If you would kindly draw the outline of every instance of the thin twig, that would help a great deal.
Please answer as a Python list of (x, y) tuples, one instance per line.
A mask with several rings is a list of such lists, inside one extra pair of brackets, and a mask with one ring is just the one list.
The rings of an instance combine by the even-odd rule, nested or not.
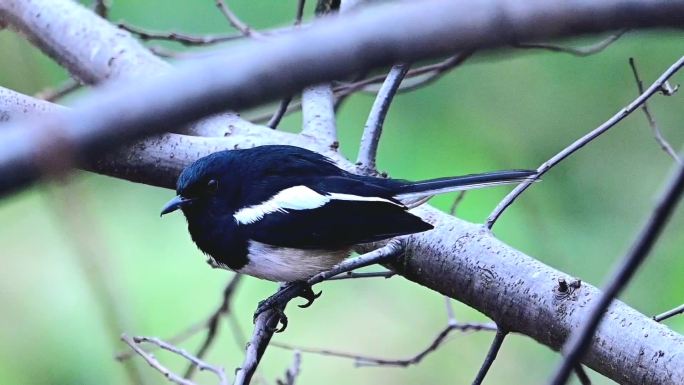
[(247, 37), (259, 37), (262, 35), (253, 29), (245, 23), (234, 13), (232, 11), (224, 0), (216, 0), (216, 5), (231, 25), (243, 35)]
[(301, 369), (301, 352), (295, 350), (293, 356), (293, 361), (290, 367), (286, 370), (285, 375), (283, 380), (277, 379), (276, 382), (277, 385), (295, 385), (297, 377), (299, 376)]
[(371, 272), (358, 272), (350, 271), (344, 274), (333, 277), (328, 279), (327, 281), (342, 280), (352, 279), (375, 278), (383, 278), (387, 279), (392, 277), (396, 275), (396, 273), (392, 271), (388, 270), (389, 271)]
[(276, 129), (282, 119), (287, 111), (289, 105), (292, 100), (292, 96), (284, 99), (279, 103), (278, 107), (266, 125), (267, 126), (273, 129)]
[(451, 297), (445, 295), (444, 297), (447, 316), (447, 321), (449, 324), (453, 323), (457, 323), (456, 316), (455, 318), (455, 313), (452, 302), (452, 298), (449, 298)]
[(192, 381), (182, 377), (174, 373), (161, 364), (154, 355), (146, 351), (138, 345), (142, 343), (149, 343), (157, 347), (168, 351), (178, 355), (184, 358), (201, 371), (209, 371), (215, 374), (219, 380), (219, 385), (227, 385), (228, 381), (224, 370), (209, 364), (196, 357), (193, 356), (186, 351), (154, 337), (130, 337), (125, 334), (121, 336), (121, 340), (127, 344), (152, 367), (160, 372), (170, 381), (182, 385), (195, 385)]
[(661, 322), (672, 317), (680, 314), (684, 314), (684, 304), (681, 305), (664, 313), (655, 316), (654, 315), (653, 320), (657, 322)]
[[(540, 177), (556, 165), (614, 126), (632, 113), (662, 88), (666, 81), (684, 66), (684, 55), (667, 69), (646, 91), (642, 93), (634, 100), (601, 125), (577, 140), (538, 167), (537, 172)], [(485, 226), (490, 229), (495, 223), (504, 211), (530, 186), (535, 182), (532, 180), (528, 180), (520, 184), (505, 197), (497, 206), (489, 216), (486, 221)]]
[(95, 0), (92, 5), (94, 13), (96, 14), (104, 19), (108, 19), (109, 13), (110, 5), (107, 0)]
[(359, 171), (363, 174), (370, 175), (376, 173), (376, 159), (379, 142), (385, 118), (394, 97), (404, 77), (408, 71), (410, 66), (407, 64), (397, 64), (391, 68), (376, 97), (366, 122), (361, 140), (357, 164)]
[(546, 43), (513, 43), (512, 46), (516, 48), (531, 49), (541, 49), (556, 52), (566, 53), (574, 56), (583, 57), (589, 56), (601, 52), (629, 31), (625, 29), (618, 32), (618, 33), (611, 35), (604, 39), (598, 42), (588, 46), (575, 48), (576, 47), (567, 47)]
[(259, 314), (256, 319), (253, 334), (247, 346), (245, 357), (242, 366), (236, 372), (236, 377), (233, 385), (245, 385), (249, 384), (270, 341), (274, 332), (280, 323), (281, 315), (284, 308), (278, 310), (269, 309)]
[(573, 368), (577, 365), (584, 354), (605, 312), (613, 300), (617, 296), (630, 280), (638, 268), (647, 257), (651, 249), (658, 239), (679, 201), (684, 190), (684, 165), (678, 165), (676, 172), (671, 178), (666, 189), (660, 198), (650, 217), (642, 229), (631, 248), (614, 271), (604, 290), (597, 299), (591, 305), (585, 321), (576, 331), (571, 334), (563, 349), (564, 359), (557, 369), (550, 384), (555, 385), (561, 385), (565, 384)]
[(117, 22), (117, 27), (133, 34), (144, 41), (155, 40), (161, 40), (172, 41), (187, 46), (202, 46), (216, 44), (237, 39), (244, 38), (244, 35), (240, 34), (216, 35), (195, 35), (182, 33), (173, 31), (169, 32), (161, 32), (148, 30), (122, 22)]
[[(241, 279), (239, 274), (235, 274), (227, 284), (223, 291), (221, 303), (206, 319), (191, 326), (179, 333), (167, 339), (170, 344), (180, 344), (203, 330), (207, 329), (207, 336), (197, 355), (199, 359), (204, 357), (205, 351), (208, 347), (203, 349), (204, 345), (210, 344), (217, 328), (220, 326), (219, 320), (230, 313), (230, 304), (234, 295), (237, 285)], [(244, 336), (237, 323), (231, 323), (233, 334), (237, 344), (242, 348), (245, 346)], [(134, 354), (129, 350), (119, 353), (114, 357), (119, 361), (123, 361), (128, 359)], [(189, 377), (187, 371), (184, 377)], [(233, 320), (232, 316), (227, 319)]]
[[(656, 141), (664, 151), (678, 163), (682, 165), (682, 161), (673, 148), (664, 137), (651, 113), (647, 102), (644, 102), (641, 108), (647, 120)], [(634, 57), (629, 57), (629, 64), (632, 70), (637, 86), (638, 91), (641, 95), (644, 92), (643, 83), (638, 73)]]
[(446, 339), (452, 331), (460, 331), (464, 332), (475, 331), (496, 331), (497, 329), (495, 325), (488, 323), (449, 323), (435, 337), (428, 346), (410, 358), (404, 359), (388, 359), (361, 355), (325, 349), (310, 348), (295, 346), (277, 342), (273, 342), (271, 346), (289, 350), (295, 350), (307, 353), (340, 358), (351, 359), (357, 367), (370, 366), (382, 366), (405, 367), (418, 364), (428, 355), (436, 350)]
[(461, 190), (463, 191), (459, 191), (459, 192), (455, 198), (449, 210), (449, 214), (453, 216), (456, 214), (456, 210), (464, 198), (466, 194), (467, 190)]
[[(404, 81), (397, 92), (410, 91), (428, 85), (442, 76), (448, 71), (455, 68), (471, 56), (474, 51), (469, 51), (448, 58), (438, 63), (428, 65), (409, 70), (405, 77), (407, 79), (427, 75), (425, 78), (415, 82)], [(357, 92), (363, 91), (366, 86), (383, 83), (387, 75), (383, 74), (366, 79), (348, 83), (339, 83), (332, 89), (335, 97), (335, 104), (336, 108), (341, 100)], [(301, 109), (301, 101), (295, 101), (290, 104), (284, 114), (286, 116)], [(272, 113), (267, 113), (256, 116), (251, 120), (257, 123), (265, 123), (272, 117)]]
[[(235, 274), (226, 286), (223, 292), (221, 304), (216, 311), (212, 314), (207, 323), (207, 334), (196, 354), (197, 358), (202, 359), (210, 348), (215, 339), (222, 317), (229, 314), (231, 301), (242, 276), (241, 274)], [(193, 376), (196, 366), (194, 365), (189, 365), (185, 372), (184, 377), (189, 379)]]
[(495, 359), (501, 347), (508, 332), (500, 328), (496, 332), (494, 339), (480, 369), (479, 370), (475, 379), (472, 384), (475, 385), (481, 385), (484, 379)]
[(297, 26), (301, 24), (303, 16), (305, 4), (305, 0), (298, 0), (296, 11), (295, 22), (295, 26)]
[(574, 371), (577, 377), (581, 384), (582, 385), (591, 385), (592, 383), (590, 378), (584, 369), (584, 367), (580, 364), (578, 364), (574, 369)]
[(42, 90), (35, 94), (35, 97), (44, 100), (48, 101), (53, 102), (61, 98), (70, 94), (83, 87), (83, 84), (72, 78), (70, 78), (61, 84), (53, 88), (47, 88)]

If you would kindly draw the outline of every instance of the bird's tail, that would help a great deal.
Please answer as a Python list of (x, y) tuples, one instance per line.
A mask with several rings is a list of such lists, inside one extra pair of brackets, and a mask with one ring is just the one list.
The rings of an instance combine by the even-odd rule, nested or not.
[(537, 172), (533, 170), (508, 170), (501, 171), (453, 177), (440, 178), (416, 182), (408, 182), (398, 188), (394, 198), (400, 201), (409, 207), (415, 207), (427, 201), (431, 196), (450, 192), (467, 190), (505, 184), (512, 184), (535, 179)]

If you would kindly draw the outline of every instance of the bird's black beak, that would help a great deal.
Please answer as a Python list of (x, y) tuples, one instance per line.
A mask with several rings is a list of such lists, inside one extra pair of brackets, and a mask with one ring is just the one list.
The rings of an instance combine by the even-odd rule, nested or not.
[(192, 199), (188, 199), (178, 195), (172, 199), (168, 202), (166, 204), (162, 209), (160, 216), (170, 213), (179, 209), (193, 201)]

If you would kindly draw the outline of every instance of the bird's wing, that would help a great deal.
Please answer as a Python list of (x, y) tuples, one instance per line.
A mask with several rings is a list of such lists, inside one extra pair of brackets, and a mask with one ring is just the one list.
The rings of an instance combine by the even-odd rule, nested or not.
[(391, 192), (379, 186), (352, 177), (336, 176), (327, 178), (316, 178), (315, 182), (292, 186), (284, 189), (260, 203), (242, 208), (233, 214), (238, 226), (249, 239), (276, 246), (317, 249), (328, 249), (381, 240), (396, 236), (429, 230), (433, 227), (418, 217), (407, 212), (407, 208), (399, 202), (391, 198)]

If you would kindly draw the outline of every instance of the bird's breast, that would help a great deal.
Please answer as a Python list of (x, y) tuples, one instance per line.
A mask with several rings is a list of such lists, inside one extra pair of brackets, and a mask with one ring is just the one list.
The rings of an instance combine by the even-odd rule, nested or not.
[(241, 273), (276, 282), (289, 282), (305, 280), (320, 272), (328, 270), (349, 256), (352, 248), (347, 248), (331, 250), (300, 249), (274, 246), (251, 240), (247, 247), (247, 264), (236, 271)]

